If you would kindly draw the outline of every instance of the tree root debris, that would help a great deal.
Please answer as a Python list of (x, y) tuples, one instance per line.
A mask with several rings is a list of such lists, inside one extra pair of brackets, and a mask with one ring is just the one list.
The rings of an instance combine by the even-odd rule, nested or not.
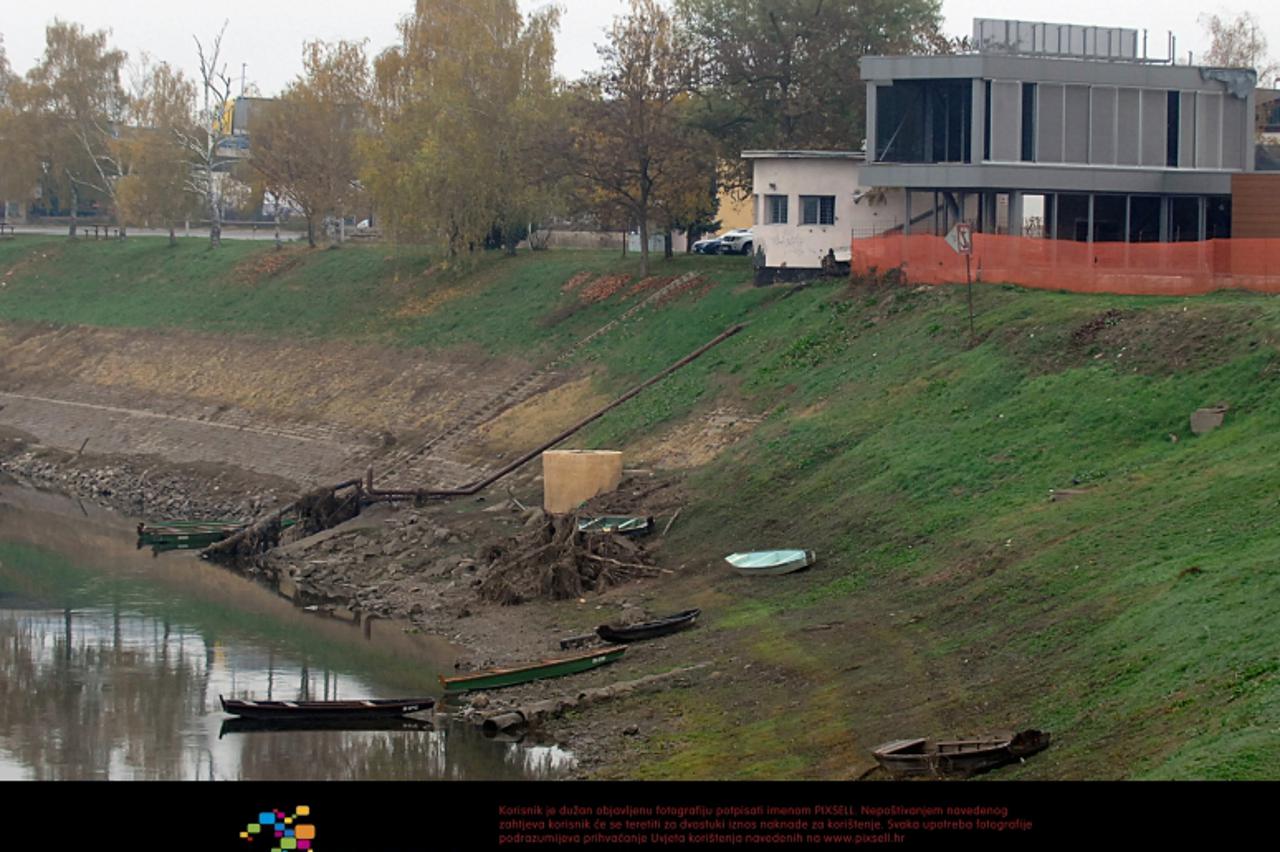
[(535, 515), (524, 532), (502, 543), (489, 546), (481, 555), (481, 562), (486, 565), (478, 590), (482, 598), (505, 605), (517, 605), (531, 600), (577, 598), (590, 591), (601, 591), (639, 577), (654, 577), (660, 572), (644, 545), (620, 535), (609, 533), (578, 534), (578, 515), (540, 515)]

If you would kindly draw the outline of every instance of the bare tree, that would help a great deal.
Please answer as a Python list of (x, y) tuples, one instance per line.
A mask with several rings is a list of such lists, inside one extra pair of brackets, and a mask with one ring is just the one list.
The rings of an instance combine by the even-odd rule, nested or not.
[(229, 22), (225, 20), (222, 27), (207, 48), (198, 37), (193, 37), (196, 43), (199, 63), (201, 98), (192, 126), (185, 128), (174, 128), (174, 132), (190, 158), (191, 167), (187, 179), (187, 189), (200, 198), (210, 221), (210, 247), (219, 247), (221, 243), (223, 192), (222, 184), (234, 159), (219, 154), (220, 145), (229, 134), (229, 108), (233, 102), (233, 85), (221, 55), (222, 40)]
[(1268, 42), (1260, 23), (1253, 13), (1245, 11), (1232, 20), (1216, 15), (1201, 15), (1199, 20), (1210, 39), (1211, 45), (1204, 58), (1206, 64), (1222, 67), (1235, 67), (1252, 68), (1257, 72), (1259, 81), (1272, 80), (1280, 71), (1280, 64), (1268, 59)]

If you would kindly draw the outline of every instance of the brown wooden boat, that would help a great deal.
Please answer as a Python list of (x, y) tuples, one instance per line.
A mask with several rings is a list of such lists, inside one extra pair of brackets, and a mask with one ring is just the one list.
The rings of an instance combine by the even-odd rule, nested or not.
[(1050, 733), (1033, 729), (1016, 733), (1004, 732), (964, 738), (934, 740), (925, 738), (904, 739), (885, 743), (872, 750), (879, 764), (893, 775), (901, 777), (918, 776), (940, 777), (945, 776), (967, 777), (1019, 760), (1043, 750), (1050, 744)]

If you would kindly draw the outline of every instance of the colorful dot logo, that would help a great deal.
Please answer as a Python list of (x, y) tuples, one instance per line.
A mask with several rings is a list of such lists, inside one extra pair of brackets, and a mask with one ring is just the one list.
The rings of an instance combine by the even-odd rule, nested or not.
[(300, 805), (289, 815), (280, 810), (264, 811), (257, 815), (257, 821), (249, 823), (239, 836), (252, 845), (262, 836), (269, 838), (271, 852), (292, 852), (292, 850), (314, 850), (313, 844), (316, 834), (316, 826), (309, 821), (300, 823), (299, 818), (310, 818), (310, 806)]

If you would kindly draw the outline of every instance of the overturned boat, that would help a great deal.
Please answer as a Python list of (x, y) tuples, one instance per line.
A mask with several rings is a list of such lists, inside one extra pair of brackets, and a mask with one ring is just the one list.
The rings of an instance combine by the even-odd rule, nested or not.
[(780, 575), (797, 571), (812, 565), (817, 559), (813, 550), (783, 549), (729, 554), (725, 559), (737, 573), (750, 576)]

